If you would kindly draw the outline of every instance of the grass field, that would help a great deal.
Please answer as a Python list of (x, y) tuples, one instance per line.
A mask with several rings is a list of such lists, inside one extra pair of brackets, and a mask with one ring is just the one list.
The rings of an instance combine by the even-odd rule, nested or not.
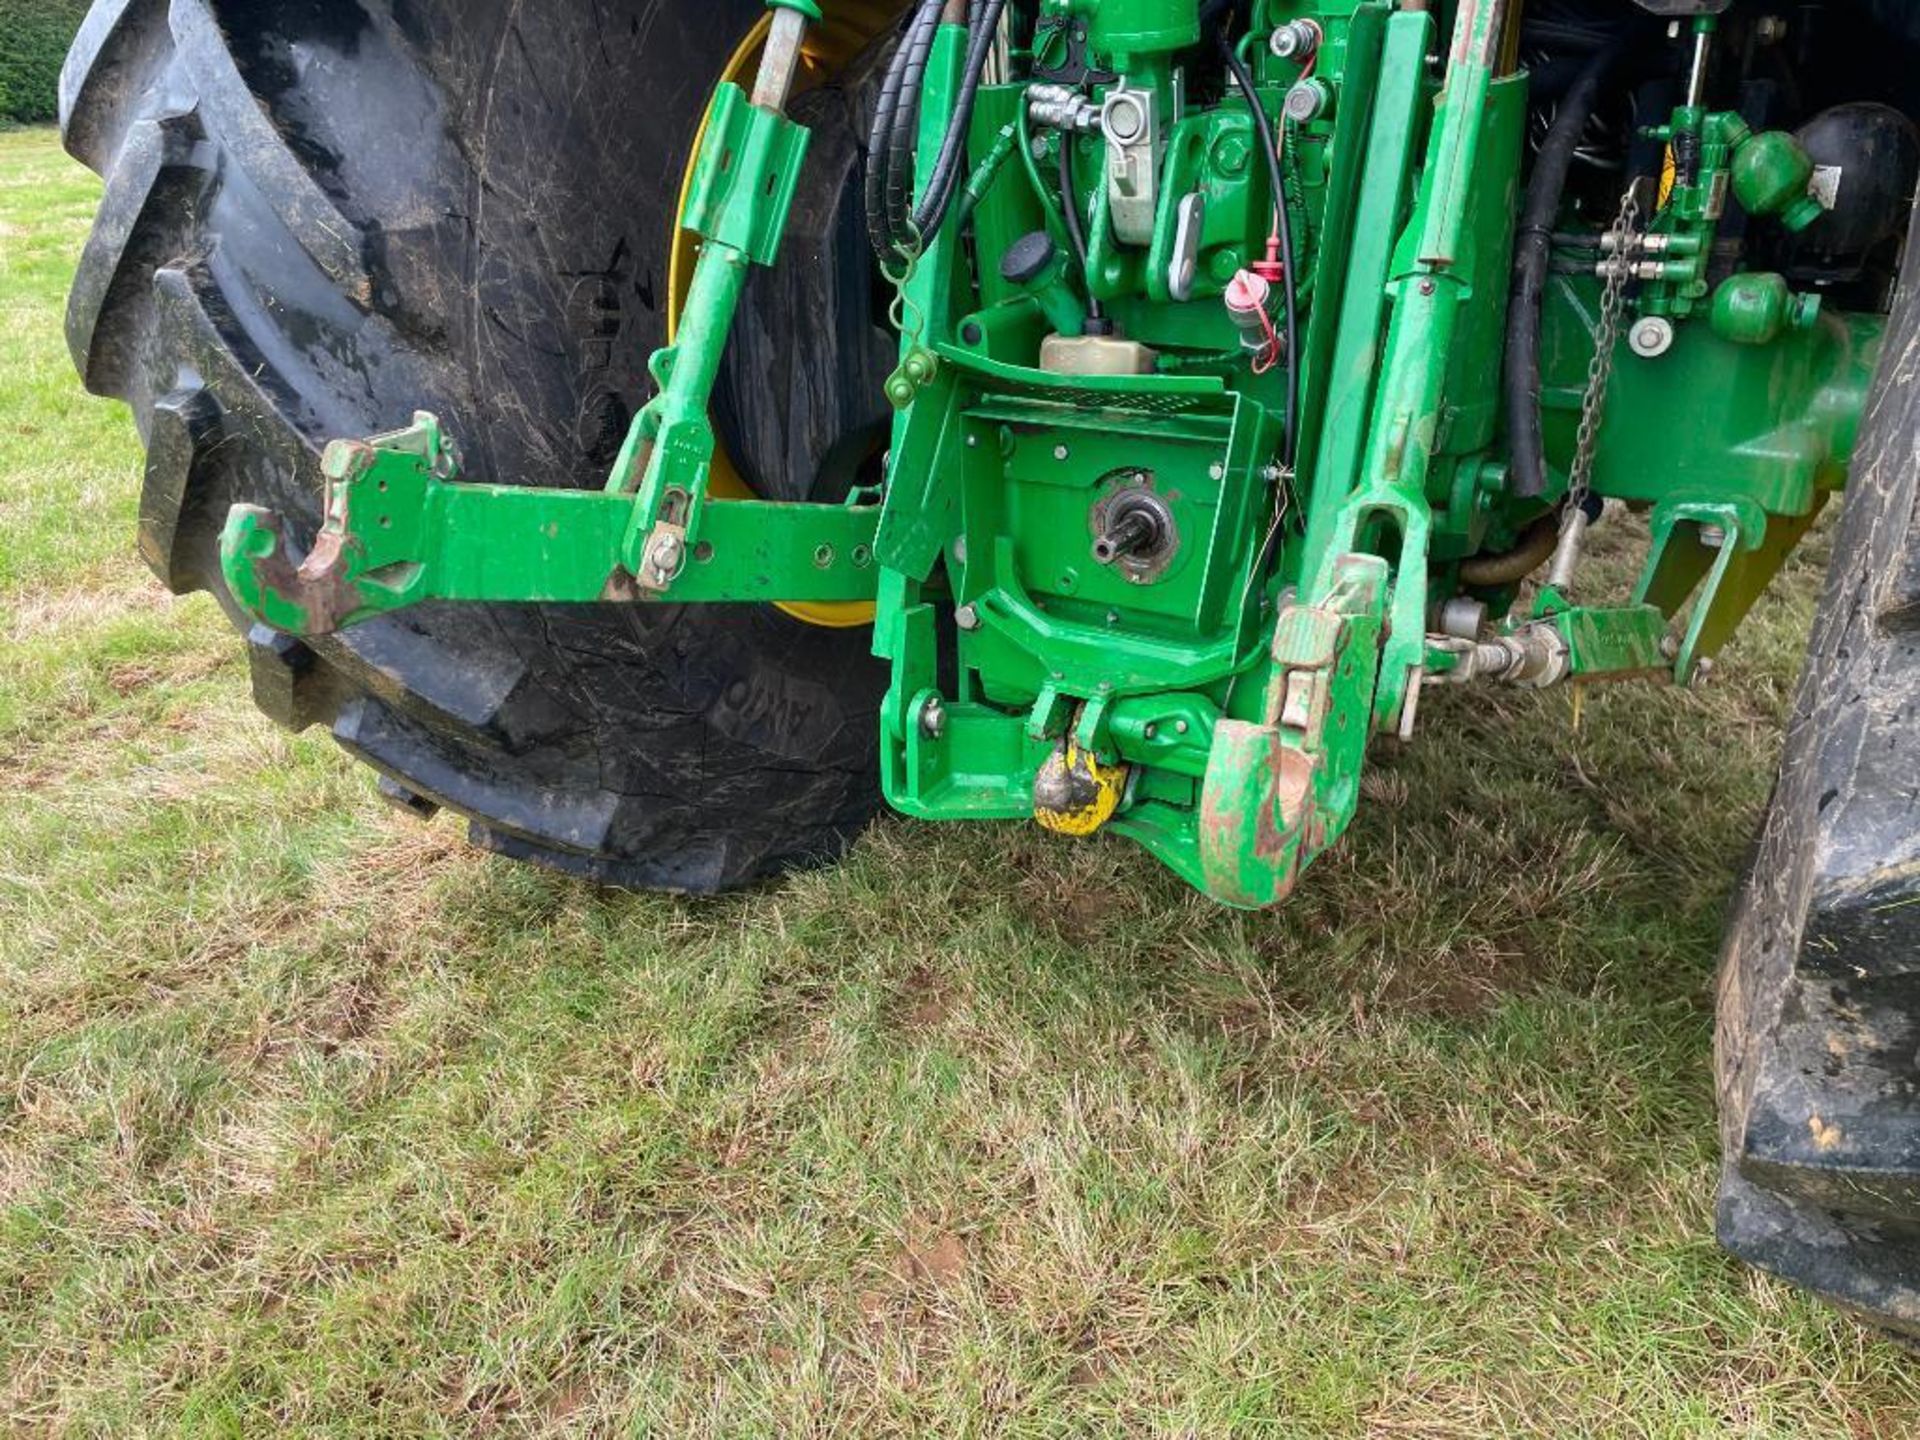
[(1908, 1436), (1920, 1431), (1920, 1371), (1849, 1321), (1723, 1257), (1712, 1241), (1711, 983), (1721, 913), (1767, 791), (1822, 556), (1804, 556), (1703, 692), (1597, 691), (1576, 730), (1565, 697), (1437, 698), (1414, 748), (1380, 753), (1356, 831), (1283, 912), (1253, 918), (1208, 907), (1122, 842), (1061, 845), (1024, 828), (875, 828), (844, 866), (716, 903), (609, 894), (472, 853), (451, 817), (423, 826), (390, 810), (324, 735), (286, 736), (254, 714), (234, 637), (209, 599), (167, 597), (132, 553), (139, 452), (126, 410), (81, 395), (60, 338), (61, 305), (97, 188), (43, 131), (0, 135), (0, 1201), (0, 1408), (18, 1433), (331, 1434), (1586, 1436)]

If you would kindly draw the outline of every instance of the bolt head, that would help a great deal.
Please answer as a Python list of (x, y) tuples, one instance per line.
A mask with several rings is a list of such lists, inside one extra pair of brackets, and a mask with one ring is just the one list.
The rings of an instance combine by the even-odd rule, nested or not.
[(684, 552), (684, 543), (678, 535), (667, 534), (659, 537), (654, 541), (649, 553), (649, 562), (661, 576), (669, 576), (674, 573)]
[(980, 622), (976, 607), (970, 603), (959, 607), (955, 612), (955, 624), (960, 630), (970, 632), (979, 628)]
[(943, 705), (938, 697), (934, 697), (923, 706), (920, 719), (921, 732), (929, 739), (939, 739), (944, 733), (946, 721), (946, 713)]
[(1318, 24), (1308, 20), (1294, 20), (1278, 26), (1270, 35), (1269, 46), (1271, 52), (1276, 58), (1300, 61), (1305, 61), (1317, 52), (1323, 35)]
[(1053, 456), (1056, 461), (1064, 461), (1068, 459), (1070, 452), (1068, 446), (1064, 444), (1055, 445), (1053, 452)]
[(1675, 333), (1673, 325), (1665, 317), (1651, 316), (1642, 318), (1631, 327), (1628, 338), (1631, 350), (1642, 358), (1655, 359), (1667, 353), (1674, 343)]
[(1214, 147), (1212, 153), (1213, 166), (1227, 176), (1237, 176), (1244, 172), (1251, 157), (1251, 148), (1238, 133), (1230, 132), (1221, 137)]

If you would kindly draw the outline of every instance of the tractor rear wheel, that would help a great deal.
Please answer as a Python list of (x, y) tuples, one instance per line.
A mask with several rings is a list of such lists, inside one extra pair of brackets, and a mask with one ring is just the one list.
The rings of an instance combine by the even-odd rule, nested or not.
[[(678, 197), (712, 90), (763, 11), (757, 0), (604, 0), (526, 8), (505, 0), (95, 0), (62, 77), (66, 146), (107, 181), (71, 303), (68, 337), (88, 387), (130, 403), (148, 450), (140, 523), (141, 552), (170, 588), (224, 595), (215, 556), (220, 525), (237, 501), (280, 508), (304, 545), (318, 522), (317, 450), (331, 437), (371, 435), (433, 410), (462, 445), (472, 479), (597, 488), (648, 388), (645, 360), (666, 338)], [(325, 725), (408, 806), (464, 813), (480, 845), (616, 884), (689, 891), (717, 890), (838, 853), (875, 811), (877, 668), (864, 629), (811, 626), (770, 607), (437, 607), (303, 644), (256, 627), (247, 636), (258, 703), (285, 725)], [(755, 278), (747, 335), (722, 382), (715, 412), (748, 480), (777, 499), (844, 493), (883, 421), (875, 409), (891, 351), (860, 240), (856, 177), (875, 66), (867, 59), (795, 101), (817, 139), (783, 271)]]
[(1874, 394), (1865, 419), (1808, 663), (1798, 691), (1774, 799), (1728, 933), (1720, 977), (1717, 1053), (1724, 1161), (1718, 1207), (1720, 1239), (1735, 1253), (1897, 1331), (1920, 1338), (1920, 464), (1920, 382), (1920, 243), (1911, 243)]

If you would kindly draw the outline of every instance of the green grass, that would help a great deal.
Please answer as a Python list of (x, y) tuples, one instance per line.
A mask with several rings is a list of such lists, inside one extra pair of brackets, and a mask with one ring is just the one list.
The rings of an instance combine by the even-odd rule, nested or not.
[(0, 1410), (24, 1433), (887, 1434), (1911, 1436), (1920, 1425), (1920, 1384), (1905, 1357), (1812, 1300), (1739, 1267), (1714, 1247), (1710, 987), (1722, 909), (1766, 794), (1822, 556), (1804, 556), (1703, 692), (1601, 688), (1575, 731), (1565, 696), (1438, 697), (1416, 745), (1379, 754), (1357, 829), (1280, 913), (1248, 917), (1208, 907), (1122, 842), (1062, 845), (1025, 828), (875, 828), (844, 866), (715, 903), (609, 894), (472, 853), (451, 818), (423, 827), (392, 812), (326, 738), (280, 734), (252, 711), (235, 641), (210, 601), (164, 597), (131, 550), (139, 453), (124, 409), (80, 397), (58, 330), (94, 184), (35, 132), (0, 135), (0, 870)]

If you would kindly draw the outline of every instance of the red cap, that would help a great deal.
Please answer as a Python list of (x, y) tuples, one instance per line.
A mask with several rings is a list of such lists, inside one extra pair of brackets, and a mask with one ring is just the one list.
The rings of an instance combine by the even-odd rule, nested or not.
[(1271, 285), (1278, 285), (1284, 280), (1285, 268), (1279, 258), (1279, 244), (1277, 236), (1270, 236), (1267, 242), (1266, 254), (1263, 259), (1252, 262), (1248, 268)]

